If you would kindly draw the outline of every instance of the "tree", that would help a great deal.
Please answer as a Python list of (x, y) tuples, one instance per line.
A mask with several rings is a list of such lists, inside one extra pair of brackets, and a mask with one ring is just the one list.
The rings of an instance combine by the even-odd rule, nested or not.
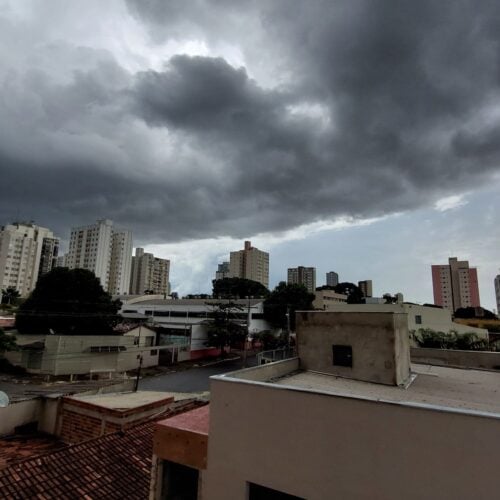
[(273, 327), (285, 329), (288, 327), (288, 319), (289, 317), (291, 331), (295, 331), (295, 312), (298, 310), (310, 310), (313, 308), (312, 304), (315, 299), (315, 295), (308, 292), (305, 286), (296, 284), (290, 285), (284, 282), (280, 282), (278, 286), (272, 291), (264, 303), (264, 317)]
[(1, 289), (1, 303), (3, 304), (7, 304), (11, 305), (16, 303), (20, 296), (20, 294), (18, 290), (14, 287), (10, 286), (5, 289)]
[(494, 313), (488, 310), (481, 307), (467, 307), (465, 308), (458, 308), (454, 314), (455, 318), (468, 319), (497, 319)]
[(244, 310), (242, 306), (233, 302), (220, 302), (216, 303), (209, 303), (208, 305), (212, 306), (213, 310), (209, 313), (210, 319), (208, 326), (208, 345), (219, 348), (222, 356), (224, 353), (224, 348), (228, 345), (232, 346), (245, 340), (247, 333), (247, 329), (237, 314)]
[(265, 286), (258, 282), (252, 280), (241, 278), (224, 278), (219, 280), (213, 280), (213, 297), (218, 298), (224, 298), (228, 299), (235, 298), (258, 297), (266, 297), (269, 295), (269, 291)]
[(343, 282), (338, 284), (334, 288), (335, 292), (342, 294), (347, 295), (347, 303), (352, 304), (356, 304), (363, 303), (364, 294), (358, 286), (353, 283), (349, 282)]
[(6, 334), (2, 328), (0, 328), (0, 354), (2, 354), (7, 351), (17, 350), (16, 338), (15, 336)]
[(34, 290), (28, 298), (20, 307), (16, 317), (16, 327), (20, 333), (45, 333), (91, 335), (113, 333), (113, 328), (119, 320), (117, 312), (121, 305), (120, 301), (113, 301), (111, 296), (103, 289), (98, 278), (90, 271), (81, 269), (56, 268), (40, 278)]

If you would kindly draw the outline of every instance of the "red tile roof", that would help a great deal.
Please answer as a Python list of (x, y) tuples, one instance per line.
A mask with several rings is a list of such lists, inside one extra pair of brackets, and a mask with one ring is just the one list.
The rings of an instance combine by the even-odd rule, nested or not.
[[(27, 459), (0, 471), (0, 498), (19, 499), (79, 499), (84, 498), (88, 500), (101, 499), (148, 499), (149, 492), (154, 421), (149, 421), (133, 427), (124, 432), (110, 434), (36, 457)], [(169, 412), (173, 415), (199, 406), (204, 403), (196, 402), (175, 407)]]
[(63, 442), (51, 435), (40, 433), (35, 434), (15, 435), (0, 438), (0, 469), (1, 469), (25, 459), (43, 454), (66, 446)]
[(176, 429), (188, 431), (200, 434), (208, 435), (209, 427), (209, 405), (208, 405), (188, 411), (187, 411), (157, 422), (157, 426), (164, 427), (176, 428)]

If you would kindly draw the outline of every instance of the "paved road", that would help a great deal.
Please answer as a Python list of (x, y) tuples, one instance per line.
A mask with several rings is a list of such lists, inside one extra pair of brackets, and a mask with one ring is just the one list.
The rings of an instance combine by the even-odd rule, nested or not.
[[(242, 368), (242, 363), (240, 359), (236, 361), (229, 361), (214, 365), (196, 368), (192, 368), (188, 370), (142, 379), (139, 384), (139, 389), (148, 391), (194, 392), (201, 392), (209, 390), (209, 376), (235, 371)], [(249, 358), (247, 365), (250, 366), (255, 363), (255, 358)]]

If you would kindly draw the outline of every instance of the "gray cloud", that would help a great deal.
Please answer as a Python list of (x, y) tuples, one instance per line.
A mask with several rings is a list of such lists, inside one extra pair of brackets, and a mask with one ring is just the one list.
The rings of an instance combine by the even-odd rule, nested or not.
[[(500, 151), (498, 107), (499, 87), (499, 32), (500, 7), (494, 2), (402, 2), (381, 4), (368, 1), (322, 2), (244, 2), (236, 8), (233, 2), (128, 1), (129, 10), (151, 33), (154, 47), (172, 38), (203, 39), (215, 53), (222, 44), (239, 48), (249, 67), (232, 66), (222, 57), (175, 55), (160, 69), (134, 72), (121, 68), (111, 51), (74, 45), (69, 34), (67, 42), (49, 40), (36, 46), (20, 34), (24, 27), (0, 12), (0, 25), (6, 28), (0, 42), (9, 43), (7, 63), (0, 71), (0, 177), (2, 184), (0, 210), (6, 222), (20, 215), (53, 227), (65, 236), (70, 226), (106, 216), (131, 229), (143, 243), (227, 235), (242, 237), (265, 231), (279, 231), (312, 221), (344, 215), (368, 217), (419, 207), (441, 196), (478, 187), (498, 171)], [(21, 57), (16, 58), (11, 37), (20, 36)]]

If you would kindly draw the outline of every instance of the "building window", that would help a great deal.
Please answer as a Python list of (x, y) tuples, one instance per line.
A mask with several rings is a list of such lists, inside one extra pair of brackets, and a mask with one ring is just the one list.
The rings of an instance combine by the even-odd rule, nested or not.
[(269, 488), (252, 483), (248, 483), (248, 499), (251, 500), (306, 500), (301, 497), (299, 497), (285, 493)]
[(422, 319), (421, 315), (416, 315), (415, 318), (415, 323), (418, 324), (422, 324)]
[(352, 367), (352, 346), (344, 345), (332, 345), (333, 365), (337, 366)]
[(156, 356), (158, 354), (158, 350), (151, 350), (150, 353), (151, 356)]

